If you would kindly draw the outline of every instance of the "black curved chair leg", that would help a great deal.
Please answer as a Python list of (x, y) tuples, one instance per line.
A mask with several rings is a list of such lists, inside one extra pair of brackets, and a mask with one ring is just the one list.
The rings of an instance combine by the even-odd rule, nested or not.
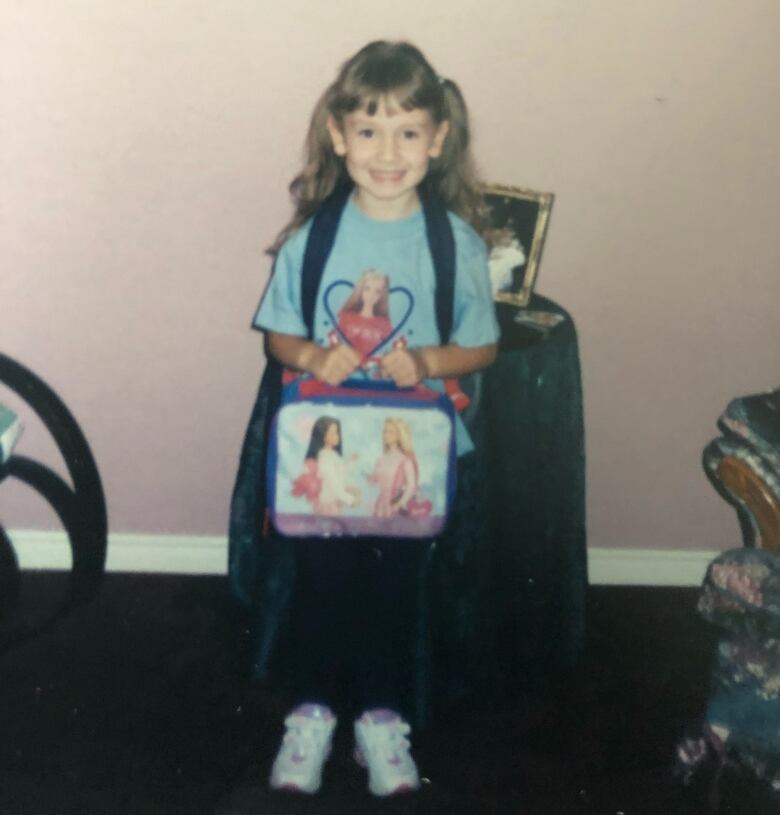
[(82, 508), (77, 496), (58, 474), (38, 462), (22, 456), (13, 456), (8, 463), (8, 473), (37, 491), (55, 510), (71, 542), (78, 541), (78, 546), (70, 545), (73, 561), (69, 581), (68, 596), (73, 603), (88, 599), (97, 591), (103, 572), (103, 550), (105, 543), (96, 532), (89, 516), (82, 513)]
[[(2, 468), (1, 477), (14, 476), (40, 493), (56, 511), (69, 538), (72, 555), (72, 565), (66, 596), (43, 621), (32, 626), (17, 626), (8, 636), (0, 637), (0, 647), (17, 643), (46, 627), (70, 607), (88, 600), (97, 592), (105, 568), (108, 528), (105, 498), (98, 470), (86, 439), (74, 417), (56, 393), (34, 373), (6, 355), (0, 353), (0, 382), (18, 394), (40, 418), (52, 436), (65, 462), (72, 486), (46, 466), (21, 456), (12, 456)], [(18, 597), (19, 570), (8, 535), (4, 531), (0, 543), (0, 564), (9, 576), (9, 587), (15, 586)], [(12, 608), (10, 587), (7, 602), (0, 599), (0, 612)]]
[(0, 525), (0, 619), (13, 612), (18, 602), (20, 585), (20, 574), (16, 554), (4, 529)]

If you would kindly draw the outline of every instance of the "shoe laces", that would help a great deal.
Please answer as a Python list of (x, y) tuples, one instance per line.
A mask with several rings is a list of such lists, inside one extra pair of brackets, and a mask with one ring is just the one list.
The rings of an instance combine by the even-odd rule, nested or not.
[(290, 753), (290, 759), (294, 762), (302, 762), (310, 759), (321, 753), (327, 738), (326, 733), (327, 726), (325, 722), (301, 716), (290, 716), (285, 722), (287, 729), (283, 740)]
[(373, 753), (379, 755), (391, 764), (401, 764), (404, 755), (408, 753), (410, 748), (410, 741), (406, 738), (411, 729), (409, 724), (401, 721), (372, 726), (370, 730), (369, 748)]

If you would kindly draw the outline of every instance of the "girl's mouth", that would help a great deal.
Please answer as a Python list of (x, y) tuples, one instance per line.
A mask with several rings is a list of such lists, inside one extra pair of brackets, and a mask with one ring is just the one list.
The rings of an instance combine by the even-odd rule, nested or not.
[(404, 171), (380, 171), (372, 170), (370, 173), (373, 180), (379, 183), (399, 183), (403, 178), (405, 174)]

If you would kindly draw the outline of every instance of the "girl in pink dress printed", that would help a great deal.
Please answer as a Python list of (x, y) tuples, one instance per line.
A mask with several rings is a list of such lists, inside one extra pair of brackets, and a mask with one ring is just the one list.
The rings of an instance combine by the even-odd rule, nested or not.
[(361, 493), (358, 487), (350, 483), (347, 463), (342, 459), (341, 432), (340, 421), (329, 416), (320, 416), (313, 426), (308, 449), (305, 458), (305, 471), (293, 482), (293, 495), (307, 497), (315, 514), (334, 515), (340, 514), (345, 507), (352, 507), (359, 503)]
[(374, 508), (374, 516), (379, 517), (389, 517), (404, 511), (411, 500), (416, 494), (418, 486), (418, 468), (410, 430), (407, 422), (399, 418), (387, 418), (384, 423), (382, 439), (383, 453), (377, 461), (373, 472), (368, 479), (379, 486), (379, 491)]
[(393, 328), (389, 316), (389, 278), (381, 272), (372, 269), (363, 273), (346, 301), (340, 310), (338, 316), (339, 329), (347, 341), (362, 356), (364, 364), (373, 362), (369, 355), (378, 350), (384, 340), (392, 334)]

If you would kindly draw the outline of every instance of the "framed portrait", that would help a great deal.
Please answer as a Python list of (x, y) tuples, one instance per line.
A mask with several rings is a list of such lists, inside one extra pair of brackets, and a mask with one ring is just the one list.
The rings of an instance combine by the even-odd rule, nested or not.
[(495, 301), (510, 303), (522, 307), (529, 303), (537, 276), (554, 197), (551, 193), (494, 184), (482, 184), (481, 189), (485, 203), (489, 227), (485, 236), (490, 249), (489, 264), (492, 289)]

